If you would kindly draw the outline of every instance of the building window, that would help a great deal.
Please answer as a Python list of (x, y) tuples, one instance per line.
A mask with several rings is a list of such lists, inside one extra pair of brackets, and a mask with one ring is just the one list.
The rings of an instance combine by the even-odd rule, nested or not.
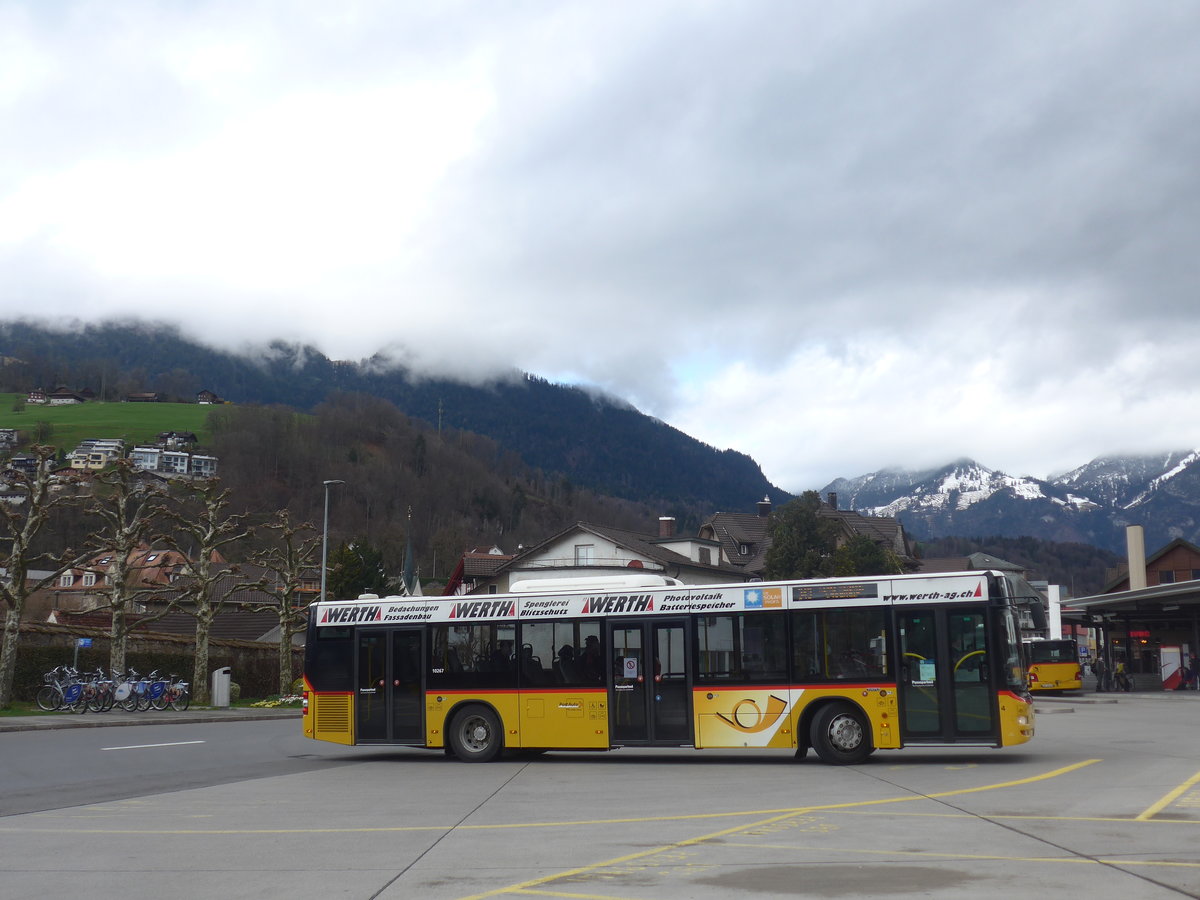
[(699, 550), (699, 561), (701, 564), (710, 565), (712, 564), (711, 557), (711, 549), (706, 547), (701, 547)]
[(1174, 570), (1159, 570), (1159, 584), (1167, 584), (1176, 582)]
[(63, 573), (60, 577), (58, 583), (58, 587), (72, 587), (74, 583), (74, 575), (71, 573)]
[(574, 545), (575, 565), (587, 565), (591, 564), (594, 558), (594, 545), (590, 544)]
[(742, 556), (746, 556), (750, 554), (750, 545), (746, 543), (741, 543), (739, 546), (739, 554)]
[(83, 576), (83, 586), (88, 587), (94, 586), (96, 582), (96, 576), (94, 572), (85, 572)]

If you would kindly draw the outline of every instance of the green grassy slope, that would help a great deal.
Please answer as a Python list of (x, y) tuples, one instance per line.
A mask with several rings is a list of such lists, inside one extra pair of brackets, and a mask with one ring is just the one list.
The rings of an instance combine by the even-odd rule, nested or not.
[(23, 443), (32, 436), (39, 422), (48, 422), (53, 429), (46, 443), (69, 452), (84, 438), (122, 438), (130, 445), (152, 443), (158, 434), (165, 431), (189, 431), (195, 433), (201, 446), (209, 441), (207, 418), (215, 407), (183, 403), (162, 403), (90, 402), (83, 404), (53, 407), (26, 404), (23, 412), (14, 412), (14, 405), (25, 396), (20, 394), (0, 394), (0, 428), (18, 428)]

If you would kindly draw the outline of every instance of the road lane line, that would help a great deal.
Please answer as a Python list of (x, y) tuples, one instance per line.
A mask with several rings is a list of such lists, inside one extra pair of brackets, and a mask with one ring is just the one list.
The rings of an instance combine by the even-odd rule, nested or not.
[(1145, 821), (1156, 815), (1198, 783), (1200, 783), (1200, 771), (1181, 785), (1167, 794), (1136, 817), (1137, 821)]
[(99, 748), (103, 751), (124, 750), (187, 745), (206, 743), (202, 740), (189, 741), (174, 742), (113, 747)]

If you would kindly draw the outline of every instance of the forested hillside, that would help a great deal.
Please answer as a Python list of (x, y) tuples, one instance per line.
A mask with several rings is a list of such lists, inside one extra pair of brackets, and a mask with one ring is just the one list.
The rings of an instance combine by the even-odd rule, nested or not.
[(711, 510), (751, 510), (755, 502), (768, 494), (778, 503), (791, 496), (769, 483), (753, 459), (736, 451), (715, 449), (617, 400), (519, 373), (480, 387), (444, 379), (422, 379), (382, 357), (355, 363), (331, 361), (310, 347), (271, 343), (250, 356), (201, 347), (170, 327), (126, 322), (79, 326), (69, 332), (52, 331), (26, 322), (0, 323), (0, 391), (19, 391), (62, 384), (117, 400), (130, 391), (154, 390), (186, 400), (205, 388), (235, 403), (279, 404), (308, 412), (336, 391), (366, 394), (391, 401), (402, 413), (430, 424), (489, 437), (533, 468), (564, 475), (574, 484), (637, 502), (674, 503)]
[(924, 558), (964, 557), (977, 552), (986, 553), (1024, 567), (1033, 573), (1033, 577), (1066, 587), (1072, 596), (1079, 597), (1096, 593), (1103, 589), (1106, 570), (1116, 565), (1122, 558), (1113, 553), (1087, 544), (1049, 541), (1031, 537), (993, 537), (983, 538), (947, 537), (919, 542), (920, 555)]
[[(487, 543), (513, 553), (519, 545), (536, 542), (577, 521), (590, 521), (654, 533), (659, 515), (675, 514), (687, 528), (696, 529), (702, 511), (677, 505), (665, 508), (604, 496), (533, 469), (491, 439), (449, 428), (439, 434), (426, 423), (404, 415), (391, 402), (366, 395), (337, 393), (305, 415), (283, 406), (226, 405), (212, 408), (209, 419), (210, 443), (203, 449), (219, 456), (221, 485), (231, 489), (231, 510), (248, 513), (250, 523), (266, 523), (278, 509), (288, 509), (294, 522), (306, 521), (321, 529), (325, 479), (346, 482), (330, 488), (330, 543), (361, 540), (382, 551), (386, 571), (399, 574), (410, 535), (422, 579), (445, 578), (465, 549)], [(47, 551), (83, 545), (93, 524), (79, 510), (67, 509), (57, 516), (41, 542)], [(245, 559), (258, 542), (250, 540), (232, 549), (231, 559)], [(129, 410), (135, 404), (112, 404)]]

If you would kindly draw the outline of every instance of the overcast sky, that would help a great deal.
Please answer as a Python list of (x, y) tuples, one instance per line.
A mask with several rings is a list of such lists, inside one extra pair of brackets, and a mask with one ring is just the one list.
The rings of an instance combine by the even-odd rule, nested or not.
[(772, 481), (793, 492), (893, 465), (928, 466), (966, 455), (1006, 472), (1044, 477), (1109, 452), (1200, 447), (1200, 3), (1062, 2), (600, 2), (64, 2), (0, 0), (0, 313), (91, 320), (131, 314), (174, 323), (207, 343), (236, 348), (276, 338), (311, 342), (332, 358), (357, 359), (385, 349), (426, 371), (475, 378), (517, 368), (559, 381), (600, 386), (708, 443), (752, 454)]

